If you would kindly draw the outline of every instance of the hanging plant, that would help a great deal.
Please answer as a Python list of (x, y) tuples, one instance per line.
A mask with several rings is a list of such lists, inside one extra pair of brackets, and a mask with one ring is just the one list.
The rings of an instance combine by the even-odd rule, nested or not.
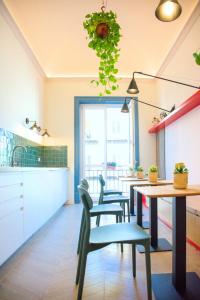
[(197, 65), (200, 65), (200, 51), (195, 51), (197, 52), (193, 53), (193, 57), (195, 58), (195, 61)]
[(85, 20), (83, 24), (84, 28), (87, 30), (88, 36), (89, 41), (88, 46), (94, 50), (95, 50), (97, 56), (100, 60), (99, 67), (98, 80), (92, 80), (91, 82), (96, 84), (96, 86), (102, 85), (104, 88), (104, 92), (99, 94), (101, 96), (104, 94), (112, 94), (110, 93), (118, 88), (116, 74), (119, 72), (115, 65), (118, 62), (120, 49), (118, 48), (118, 44), (120, 40), (120, 27), (116, 20), (117, 17), (115, 13), (111, 11), (107, 12), (104, 11), (104, 6), (101, 8), (103, 12), (96, 12), (86, 15)]

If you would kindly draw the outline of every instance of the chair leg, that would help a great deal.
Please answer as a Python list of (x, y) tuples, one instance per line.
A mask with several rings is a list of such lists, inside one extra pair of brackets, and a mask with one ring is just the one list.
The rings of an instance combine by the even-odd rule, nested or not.
[(127, 207), (128, 219), (129, 224), (130, 222), (130, 208), (129, 199), (127, 202)]
[[(122, 223), (122, 213), (120, 213), (119, 216), (119, 222)], [(123, 253), (123, 243), (121, 243), (121, 253)]]
[(81, 255), (81, 252), (83, 248), (84, 236), (85, 231), (86, 227), (85, 217), (84, 219), (82, 229), (81, 240), (80, 241), (79, 250), (78, 254)]
[(87, 246), (85, 246), (82, 252), (81, 262), (79, 278), (79, 284), (78, 291), (77, 300), (81, 300), (82, 299), (82, 295), (84, 282), (85, 273), (87, 257), (88, 252), (87, 250)]
[(116, 215), (116, 223), (120, 222), (119, 221), (119, 218), (117, 217), (119, 217), (117, 213)]
[(97, 216), (96, 221), (96, 226), (99, 227), (100, 223), (100, 216), (101, 215)]
[(125, 203), (121, 204), (123, 205), (123, 209), (124, 221), (125, 223)]
[(76, 284), (78, 284), (80, 275), (81, 263), (83, 252), (83, 251), (85, 248), (84, 240), (85, 232), (86, 224), (84, 219), (83, 228), (82, 237), (80, 245), (79, 257), (78, 262), (76, 276)]
[(134, 242), (132, 245), (132, 265), (133, 277), (136, 277), (136, 246)]
[(82, 215), (81, 222), (79, 234), (79, 237), (77, 250), (77, 254), (79, 254), (80, 250), (81, 241), (83, 236), (83, 232), (84, 220), (84, 212), (83, 210)]
[(151, 269), (150, 252), (150, 241), (149, 243), (145, 245), (145, 255), (146, 265), (146, 269), (147, 285), (147, 290), (148, 300), (152, 300), (152, 294), (151, 277)]

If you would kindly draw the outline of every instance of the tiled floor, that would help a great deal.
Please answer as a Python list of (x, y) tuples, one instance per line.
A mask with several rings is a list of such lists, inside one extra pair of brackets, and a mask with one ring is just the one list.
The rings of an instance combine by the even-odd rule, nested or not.
[[(81, 213), (81, 205), (73, 205), (62, 208), (57, 215), (27, 242), (4, 266), (0, 268), (0, 300), (71, 300), (76, 299), (76, 288), (74, 283), (77, 263), (77, 257), (76, 252), (78, 235)], [(131, 267), (131, 253), (129, 245), (125, 245), (123, 255), (120, 251), (120, 246), (116, 245), (111, 245), (103, 249), (89, 254), (87, 265), (84, 289), (83, 300), (146, 300), (146, 283), (145, 274), (144, 255), (137, 253), (137, 277), (133, 281)], [(171, 272), (171, 252), (164, 253), (155, 253), (151, 255), (152, 263), (152, 273)], [(187, 264), (188, 270), (196, 271), (200, 276), (200, 253), (190, 246), (188, 246)], [(171, 239), (171, 231), (159, 222), (159, 235)], [(112, 219), (104, 219), (101, 220), (106, 222), (112, 222)]]

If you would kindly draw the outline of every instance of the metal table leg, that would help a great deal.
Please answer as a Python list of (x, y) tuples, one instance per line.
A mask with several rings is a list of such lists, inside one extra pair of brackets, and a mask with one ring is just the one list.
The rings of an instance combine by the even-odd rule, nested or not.
[[(166, 239), (162, 238), (159, 238), (158, 240), (158, 221), (157, 202), (157, 198), (150, 198), (149, 208), (150, 218), (150, 227), (151, 243), (151, 247), (150, 251), (153, 252), (157, 252), (170, 251), (172, 250), (172, 246)], [(140, 253), (144, 253), (144, 248), (140, 246), (138, 246), (137, 249), (138, 249)], [(139, 206), (140, 208), (140, 203)]]
[(135, 196), (133, 187), (131, 185), (130, 187), (130, 211), (132, 216), (135, 216), (135, 211), (134, 204), (135, 206), (134, 200), (134, 196)]

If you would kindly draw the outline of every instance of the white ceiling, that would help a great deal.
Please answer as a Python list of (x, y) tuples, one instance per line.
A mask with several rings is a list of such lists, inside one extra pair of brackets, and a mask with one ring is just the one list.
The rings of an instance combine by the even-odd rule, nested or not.
[[(94, 51), (87, 47), (86, 33), (82, 25), (85, 15), (90, 12), (99, 11), (103, 1), (85, 0), (77, 0), (73, 1), (65, 0), (3, 0), (6, 6), (33, 52), (47, 77), (87, 77), (96, 75), (98, 70), (98, 60), (95, 55)], [(168, 23), (161, 22), (157, 20), (154, 14), (155, 9), (158, 4), (159, 0), (107, 0), (107, 10), (112, 10), (116, 12), (118, 16), (118, 21), (121, 27), (121, 32), (123, 36), (120, 43), (121, 54), (118, 66), (120, 76), (130, 77), (133, 71), (142, 71), (147, 73), (156, 74), (162, 66), (166, 57), (197, 4), (198, 0), (185, 0), (179, 1), (183, 9), (182, 15), (176, 21)]]

